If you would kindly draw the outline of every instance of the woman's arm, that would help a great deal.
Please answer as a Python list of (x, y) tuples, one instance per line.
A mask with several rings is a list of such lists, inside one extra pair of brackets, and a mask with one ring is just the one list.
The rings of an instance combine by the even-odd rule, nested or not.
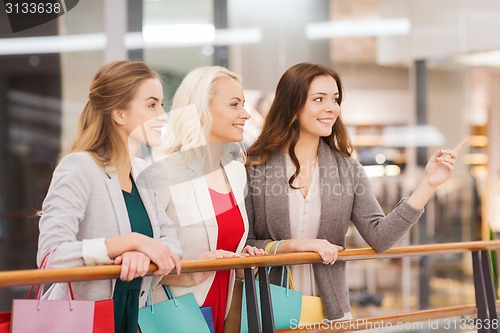
[(254, 202), (254, 196), (265, 195), (262, 192), (262, 187), (254, 186), (260, 183), (260, 179), (256, 178), (255, 174), (257, 171), (256, 167), (247, 167), (247, 182), (248, 190), (247, 194), (245, 198), (245, 206), (247, 213), (249, 228), (246, 244), (255, 247), (259, 248), (264, 249), (269, 242), (274, 240), (267, 235), (267, 237), (259, 237), (256, 232), (256, 223), (260, 223), (262, 219), (256, 220)]
[[(180, 273), (181, 268), (180, 259), (168, 246), (157, 240), (138, 233), (132, 232), (132, 233), (106, 238), (105, 242), (109, 258), (116, 258), (128, 252), (139, 252), (143, 254), (152, 262), (158, 266), (158, 269), (152, 274), (156, 276), (161, 276), (167, 274), (175, 267), (178, 274)], [(132, 267), (135, 267), (136, 263), (132, 263)], [(133, 256), (132, 259), (139, 257), (137, 256)], [(144, 275), (136, 275), (140, 277)]]
[(56, 250), (51, 256), (50, 266), (55, 268), (60, 267), (74, 267), (89, 264), (109, 264), (113, 262), (107, 255), (104, 237), (82, 240), (77, 240), (77, 235), (80, 230), (80, 223), (84, 220), (92, 189), (92, 178), (91, 173), (96, 171), (98, 167), (89, 155), (84, 153), (68, 154), (62, 159), (54, 171), (47, 195), (42, 206), (42, 213), (39, 223), (39, 235), (37, 259), (38, 266), (46, 253)]
[(282, 240), (271, 246), (269, 253), (274, 253), (277, 246), (277, 253), (302, 252), (317, 252), (321, 257), (323, 261), (323, 264), (334, 264), (338, 257), (338, 252), (343, 250), (343, 247), (331, 243), (325, 239), (288, 239), (286, 240)]
[[(401, 200), (391, 212), (385, 215), (372, 190), (370, 182), (361, 165), (357, 161), (355, 167), (355, 173), (357, 177), (355, 181), (356, 185), (351, 215), (351, 219), (365, 241), (378, 252), (382, 252), (386, 251), (396, 244), (417, 221), (423, 212), (423, 208), (434, 193), (436, 188), (450, 177), (453, 170), (453, 164), (459, 150), (468, 142), (465, 140), (452, 150), (441, 150), (435, 153), (431, 158), (428, 163), (424, 177), (410, 197), (411, 198)], [(450, 157), (442, 156), (450, 153)], [(454, 159), (450, 163), (450, 159)]]

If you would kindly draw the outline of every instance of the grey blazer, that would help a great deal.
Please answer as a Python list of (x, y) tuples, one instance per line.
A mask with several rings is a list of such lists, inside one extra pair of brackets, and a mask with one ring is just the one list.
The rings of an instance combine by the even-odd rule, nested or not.
[[(404, 199), (399, 202), (392, 212), (385, 216), (372, 190), (368, 179), (361, 164), (355, 160), (330, 149), (324, 141), (320, 140), (318, 155), (318, 165), (320, 169), (321, 217), (317, 239), (325, 239), (334, 244), (345, 246), (345, 236), (351, 220), (366, 242), (377, 251), (382, 252), (387, 250), (399, 241), (418, 219), (424, 211), (412, 208)], [(273, 154), (265, 164), (247, 168), (249, 192), (246, 201), (249, 223), (248, 244), (262, 248), (270, 241), (291, 238), (288, 197), (288, 180), (286, 176), (286, 166), (285, 153), (281, 151)], [(350, 311), (348, 292), (345, 273), (345, 262), (337, 262), (332, 266), (320, 264), (313, 264), (315, 277), (323, 304), (325, 317), (329, 319), (338, 319)], [(280, 270), (274, 269), (271, 275), (271, 282), (279, 284)]]
[[(56, 168), (46, 197), (42, 207), (42, 216), (39, 223), (40, 231), (37, 258), (38, 266), (46, 253), (55, 250), (50, 259), (50, 268), (76, 267), (87, 265), (113, 264), (113, 262), (107, 255), (104, 239), (110, 237), (131, 232), (130, 222), (117, 175), (111, 168), (105, 170), (98, 166), (87, 152), (70, 153), (62, 159)], [(150, 186), (136, 183), (137, 187), (151, 223), (154, 238), (161, 241), (177, 254), (181, 255), (182, 251), (173, 223), (166, 215)], [(99, 280), (72, 283), (76, 299), (89, 300), (107, 299), (112, 297), (116, 280)], [(52, 299), (67, 298), (67, 286), (63, 283), (57, 283), (50, 288), (44, 297)], [(145, 304), (149, 288), (159, 282), (160, 277), (144, 277), (141, 288), (140, 307)], [(132, 175), (135, 179), (139, 170), (143, 167), (141, 162), (137, 158), (132, 165)]]

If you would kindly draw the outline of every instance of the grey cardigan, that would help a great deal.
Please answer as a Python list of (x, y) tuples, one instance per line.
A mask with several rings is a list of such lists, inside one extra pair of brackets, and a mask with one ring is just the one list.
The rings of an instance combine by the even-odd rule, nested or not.
[[(371, 189), (370, 183), (361, 164), (352, 158), (330, 149), (324, 141), (320, 140), (318, 155), (318, 164), (320, 176), (321, 216), (318, 238), (325, 239), (334, 244), (345, 246), (345, 237), (349, 222), (352, 221), (366, 242), (378, 252), (386, 251), (399, 241), (419, 218), (424, 211), (412, 208), (403, 198), (386, 217)], [(245, 202), (249, 219), (249, 232), (247, 244), (263, 248), (270, 241), (291, 238), (288, 197), (288, 180), (286, 176), (286, 166), (285, 153), (281, 151), (273, 154), (267, 162), (262, 165), (247, 167), (249, 192)], [(329, 319), (338, 319), (350, 311), (348, 292), (345, 273), (345, 262), (337, 262), (332, 266), (320, 264), (313, 264), (315, 277), (323, 304), (325, 317)], [(279, 284), (280, 270), (274, 269), (271, 275), (271, 282)]]
[[(98, 166), (87, 152), (70, 153), (62, 159), (56, 168), (46, 197), (43, 204), (42, 215), (39, 224), (40, 233), (38, 246), (37, 261), (39, 265), (44, 254), (56, 250), (50, 257), (50, 268), (74, 267), (92, 265), (113, 264), (112, 260), (108, 258), (104, 238), (132, 232), (125, 203), (117, 175), (111, 168), (105, 170)], [(150, 220), (153, 232), (153, 238), (158, 239), (179, 255), (183, 253), (173, 223), (166, 215), (156, 197), (151, 185), (142, 180), (140, 184), (135, 182)], [(112, 297), (116, 280), (98, 280), (72, 283), (75, 299), (86, 300), (98, 300)], [(63, 283), (55, 283), (43, 297), (53, 299), (67, 298), (67, 286)], [(149, 288), (159, 282), (160, 277), (146, 277), (142, 280), (140, 306), (144, 306)], [(135, 159), (132, 168), (132, 175), (135, 179), (143, 166), (141, 160)]]

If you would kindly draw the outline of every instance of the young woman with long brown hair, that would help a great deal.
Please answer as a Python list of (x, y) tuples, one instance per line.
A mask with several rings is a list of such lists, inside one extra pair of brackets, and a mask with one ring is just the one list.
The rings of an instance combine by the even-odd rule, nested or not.
[[(248, 244), (263, 248), (271, 246), (271, 251), (284, 252), (313, 251), (319, 253), (324, 264), (292, 266), (292, 273), (296, 288), (306, 295), (321, 296), (325, 318), (331, 320), (351, 317), (345, 273), (345, 262), (334, 263), (344, 246), (348, 224), (351, 220), (366, 242), (377, 251), (385, 251), (397, 243), (419, 218), (425, 205), (437, 188), (451, 176), (458, 153), (466, 141), (451, 150), (442, 148), (431, 157), (426, 167), (424, 176), (411, 196), (400, 201), (391, 213), (385, 215), (371, 190), (369, 180), (360, 163), (351, 157), (352, 148), (346, 127), (342, 121), (340, 107), (343, 95), (340, 77), (333, 69), (318, 64), (300, 63), (288, 69), (281, 78), (278, 84), (274, 101), (268, 114), (261, 134), (248, 151), (247, 167), (249, 191), (246, 201), (249, 223)], [(277, 283), (281, 274), (277, 268), (270, 276)]]

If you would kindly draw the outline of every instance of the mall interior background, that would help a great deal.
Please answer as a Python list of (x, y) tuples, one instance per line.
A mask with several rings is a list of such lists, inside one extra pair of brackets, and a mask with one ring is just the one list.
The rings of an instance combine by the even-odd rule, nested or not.
[[(441, 188), (427, 207), (425, 215), (399, 245), (480, 240), (500, 231), (500, 131), (500, 97), (500, 41), (496, 32), (500, 30), (500, 2), (493, 0), (198, 0), (85, 0), (59, 19), (25, 31), (12, 34), (6, 14), (0, 12), (0, 270), (34, 269), (37, 237), (36, 212), (40, 208), (59, 154), (73, 136), (78, 116), (84, 105), (88, 86), (97, 68), (111, 60), (128, 58), (145, 60), (162, 75), (167, 106), (182, 77), (194, 67), (216, 64), (226, 66), (242, 76), (248, 108), (253, 114), (252, 125), (247, 128), (245, 144), (251, 143), (267, 110), (279, 77), (291, 65), (304, 61), (328, 64), (340, 73), (346, 91), (341, 114), (349, 128), (357, 156), (366, 168), (383, 208), (388, 211), (413, 189), (431, 152), (443, 146), (452, 147), (465, 137), (470, 137), (470, 144), (462, 154), (454, 178)], [(354, 315), (375, 315), (414, 309), (474, 302), (469, 255), (456, 255), (350, 262), (348, 272)], [(13, 297), (25, 297), (26, 287), (0, 289), (0, 311), (7, 310)], [(366, 246), (353, 229), (349, 235), (349, 248)], [(64, 44), (56, 41), (66, 37)]]

